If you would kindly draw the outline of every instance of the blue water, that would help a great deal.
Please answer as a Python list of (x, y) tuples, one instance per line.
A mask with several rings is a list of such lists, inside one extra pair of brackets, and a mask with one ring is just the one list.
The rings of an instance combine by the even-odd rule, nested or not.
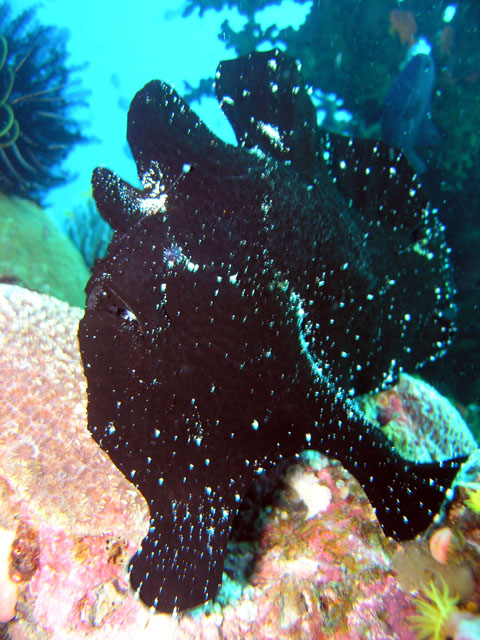
[[(88, 63), (88, 67), (77, 74), (84, 88), (89, 91), (88, 106), (78, 111), (77, 117), (85, 124), (83, 132), (94, 139), (92, 143), (74, 148), (64, 166), (78, 176), (74, 182), (49, 192), (46, 202), (49, 213), (60, 228), (65, 212), (71, 209), (89, 189), (92, 170), (101, 163), (113, 169), (124, 178), (133, 182), (137, 180), (134, 163), (128, 151), (126, 139), (127, 108), (135, 93), (149, 81), (158, 78), (172, 84), (181, 95), (186, 81), (195, 87), (201, 78), (213, 76), (220, 60), (235, 57), (234, 50), (228, 50), (218, 36), (223, 21), (228, 18), (233, 29), (240, 29), (247, 20), (235, 10), (208, 11), (200, 18), (197, 10), (186, 19), (181, 16), (186, 4), (185, 0), (135, 0), (84, 0), (80, 2), (68, 2), (64, 0), (46, 0), (38, 7), (37, 16), (40, 23), (69, 29), (68, 47), (72, 66)], [(296, 27), (303, 23), (310, 9), (310, 3), (301, 6), (289, 0), (280, 6), (268, 7), (256, 16), (258, 20), (283, 26), (291, 25)], [(195, 105), (195, 110), (214, 132), (227, 141), (235, 141), (232, 130), (214, 98), (205, 98)], [(13, 4), (14, 11), (19, 12), (32, 6), (31, 0), (16, 0)]]

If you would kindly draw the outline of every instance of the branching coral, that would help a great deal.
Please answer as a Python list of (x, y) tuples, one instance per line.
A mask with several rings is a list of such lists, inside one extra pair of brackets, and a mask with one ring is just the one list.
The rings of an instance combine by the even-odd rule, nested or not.
[(7, 1), (0, 4), (0, 190), (6, 193), (38, 199), (44, 191), (65, 181), (69, 176), (59, 170), (58, 165), (66, 156), (74, 144), (85, 140), (77, 124), (69, 114), (71, 107), (81, 103), (81, 96), (72, 94), (71, 72), (77, 70), (66, 66), (66, 33), (55, 28), (38, 25), (34, 19), (35, 9), (30, 9), (11, 20), (11, 7)]

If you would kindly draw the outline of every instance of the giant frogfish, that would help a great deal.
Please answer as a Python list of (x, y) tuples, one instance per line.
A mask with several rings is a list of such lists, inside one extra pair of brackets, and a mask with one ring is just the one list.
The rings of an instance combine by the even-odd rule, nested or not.
[(219, 587), (232, 521), (249, 487), (263, 470), (310, 447), (336, 459), (359, 480), (385, 533), (399, 540), (411, 538), (427, 528), (442, 505), (463, 458), (425, 466), (403, 460), (380, 431), (366, 421), (352, 399), (357, 394), (387, 386), (401, 370), (411, 370), (445, 350), (451, 338), (455, 309), (443, 230), (402, 153), (383, 143), (331, 135), (317, 129), (316, 115), (297, 62), (276, 49), (220, 63), (216, 76), (216, 94), (239, 140), (236, 147), (217, 138), (168, 84), (153, 80), (135, 95), (129, 110), (127, 136), (143, 187), (135, 188), (104, 167), (93, 171), (94, 198), (102, 215), (116, 230), (105, 258), (97, 262), (87, 286), (86, 310), (78, 332), (88, 386), (88, 427), (94, 439), (149, 502), (150, 529), (129, 565), (131, 585), (143, 602), (161, 612), (187, 609), (213, 598)]

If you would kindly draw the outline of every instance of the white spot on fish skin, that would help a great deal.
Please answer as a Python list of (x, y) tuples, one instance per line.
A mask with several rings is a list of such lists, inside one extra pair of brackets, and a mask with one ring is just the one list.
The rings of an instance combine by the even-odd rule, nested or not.
[(259, 424), (257, 420), (255, 418), (252, 423), (252, 428), (256, 431), (258, 430), (259, 426)]
[(127, 321), (128, 322), (138, 322), (138, 320), (134, 313), (128, 309), (125, 309), (121, 311), (120, 315), (122, 319)]
[(259, 129), (266, 135), (270, 138), (270, 140), (274, 143), (276, 147), (282, 149), (283, 147), (281, 140), (281, 136), (279, 131), (277, 127), (275, 127), (270, 124), (260, 121), (256, 123), (256, 124)]
[(188, 261), (186, 265), (187, 269), (191, 272), (195, 272), (194, 273), (199, 270), (199, 265), (194, 263), (190, 261)]
[(233, 99), (229, 96), (224, 96), (221, 101), (219, 106), (223, 106), (223, 104), (225, 104), (234, 105), (235, 103)]
[(277, 67), (277, 62), (275, 58), (271, 58), (267, 63), (270, 68), (274, 71), (276, 71)]

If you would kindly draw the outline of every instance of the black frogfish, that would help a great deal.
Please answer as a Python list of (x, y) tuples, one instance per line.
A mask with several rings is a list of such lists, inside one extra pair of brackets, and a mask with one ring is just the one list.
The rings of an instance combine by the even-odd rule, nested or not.
[(224, 557), (233, 519), (254, 477), (280, 460), (311, 447), (337, 459), (361, 482), (386, 535), (405, 540), (427, 528), (440, 507), (463, 459), (422, 466), (403, 460), (383, 434), (366, 421), (351, 399), (356, 394), (388, 385), (402, 368), (411, 370), (445, 350), (450, 340), (454, 308), (443, 232), (403, 156), (382, 143), (325, 134), (317, 128), (315, 109), (304, 86), (299, 64), (278, 50), (222, 62), (217, 70), (216, 94), (236, 133), (239, 146), (227, 145), (214, 135), (170, 86), (157, 80), (149, 83), (133, 98), (128, 115), (128, 139), (144, 189), (136, 189), (104, 167), (94, 170), (94, 195), (101, 214), (116, 230), (105, 258), (97, 262), (87, 288), (86, 310), (78, 332), (88, 386), (88, 427), (93, 437), (150, 504), (150, 530), (129, 565), (131, 585), (143, 602), (161, 612), (187, 609), (213, 598), (221, 583)]

